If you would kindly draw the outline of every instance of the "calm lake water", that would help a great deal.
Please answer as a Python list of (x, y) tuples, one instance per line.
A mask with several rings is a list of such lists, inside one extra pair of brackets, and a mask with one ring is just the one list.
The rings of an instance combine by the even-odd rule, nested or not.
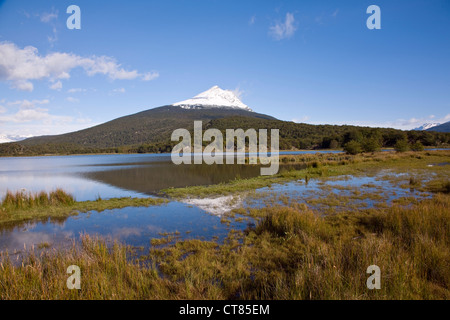
[[(144, 197), (155, 194), (162, 189), (172, 187), (182, 187), (196, 185), (207, 185), (230, 181), (237, 177), (244, 178), (254, 177), (260, 175), (260, 166), (251, 165), (174, 165), (171, 161), (170, 154), (122, 154), (120, 155), (89, 155), (67, 156), (23, 157), (0, 158), (0, 198), (3, 198), (8, 190), (13, 191), (22, 190), (34, 192), (38, 192), (42, 190), (51, 191), (57, 188), (62, 188), (73, 195), (77, 201), (94, 200), (100, 197), (104, 199), (119, 197)], [(316, 151), (301, 151), (297, 152), (285, 152), (279, 154), (293, 154), (316, 153)]]
[[(221, 222), (221, 214), (236, 207), (259, 207), (270, 201), (274, 203), (293, 202), (305, 202), (310, 208), (324, 209), (335, 206), (343, 196), (349, 196), (353, 189), (365, 190), (367, 197), (358, 195), (352, 205), (363, 207), (372, 207), (375, 200), (387, 202), (403, 197), (425, 198), (429, 195), (392, 185), (376, 177), (350, 177), (334, 181), (313, 180), (306, 184), (300, 181), (257, 190), (251, 197), (236, 200), (231, 196), (212, 199), (173, 201), (163, 205), (144, 208), (127, 208), (85, 213), (56, 221), (48, 221), (31, 222), (0, 227), (0, 252), (7, 250), (11, 252), (42, 243), (48, 243), (53, 247), (70, 243), (84, 233), (115, 239), (127, 244), (149, 248), (150, 239), (161, 237), (161, 233), (178, 231), (181, 238), (219, 239), (223, 240), (231, 228), (242, 230), (254, 221), (244, 220), (239, 222), (233, 221), (229, 224)], [(57, 188), (62, 188), (73, 195), (78, 201), (124, 197), (143, 197), (154, 196), (163, 188), (214, 184), (240, 178), (254, 177), (260, 175), (260, 167), (248, 165), (173, 165), (169, 154), (144, 154), (142, 155), (94, 155), (0, 158), (0, 198), (3, 198), (7, 191), (24, 190), (28, 192), (51, 191)], [(295, 154), (314, 153), (318, 151), (303, 151), (299, 152), (284, 152), (284, 154)], [(334, 200), (324, 203), (314, 201), (319, 198)]]

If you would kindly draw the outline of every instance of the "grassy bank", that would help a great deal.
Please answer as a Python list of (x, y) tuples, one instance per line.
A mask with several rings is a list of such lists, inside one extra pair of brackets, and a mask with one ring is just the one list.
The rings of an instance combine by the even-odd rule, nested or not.
[[(440, 151), (406, 152), (402, 153), (380, 152), (355, 155), (337, 154), (312, 154), (280, 156), (280, 169), (278, 174), (273, 176), (261, 176), (249, 179), (238, 179), (225, 183), (209, 186), (195, 186), (183, 188), (170, 188), (161, 191), (165, 194), (174, 198), (197, 197), (208, 197), (247, 191), (269, 186), (275, 183), (282, 183), (297, 180), (308, 180), (312, 178), (337, 176), (342, 175), (372, 175), (382, 169), (389, 169), (398, 173), (405, 172), (411, 172), (415, 170), (421, 170), (425, 175), (433, 172), (439, 175), (427, 189), (434, 192), (450, 188), (448, 184), (450, 177), (449, 170), (444, 166), (436, 165), (441, 163), (450, 162), (450, 151), (445, 149)], [(297, 167), (305, 167), (298, 171)]]
[(67, 218), (66, 217), (77, 214), (81, 212), (96, 211), (102, 211), (112, 209), (128, 207), (136, 207), (158, 205), (168, 202), (167, 200), (156, 198), (116, 198), (104, 200), (88, 201), (77, 202), (71, 195), (60, 189), (48, 193), (44, 192), (36, 193), (24, 192), (20, 191), (14, 193), (8, 192), (0, 204), (0, 224), (15, 223), (30, 220)]
[[(29, 252), (20, 264), (4, 256), (0, 269), (0, 299), (7, 299), (450, 299), (450, 276), (448, 269), (450, 258), (450, 195), (439, 194), (433, 199), (424, 201), (410, 208), (395, 205), (385, 209), (341, 213), (323, 218), (303, 205), (287, 207), (282, 206), (253, 210), (252, 215), (259, 218), (257, 225), (244, 233), (231, 232), (224, 244), (197, 240), (179, 241), (170, 246), (153, 248), (146, 257), (136, 260), (127, 259), (130, 255), (129, 248), (118, 244), (108, 245), (102, 240), (84, 236), (81, 247), (75, 246), (68, 251)], [(78, 265), (81, 269), (81, 290), (70, 290), (66, 288), (66, 270), (69, 265)], [(366, 288), (367, 267), (374, 264), (381, 268), (381, 290), (370, 290)]]

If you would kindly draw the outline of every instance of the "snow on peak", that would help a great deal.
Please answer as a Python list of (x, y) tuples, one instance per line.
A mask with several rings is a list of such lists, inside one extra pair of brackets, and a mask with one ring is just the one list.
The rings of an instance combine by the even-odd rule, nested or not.
[(239, 98), (230, 90), (224, 90), (217, 86), (214, 86), (208, 90), (201, 93), (190, 99), (179, 102), (172, 104), (175, 106), (179, 106), (186, 109), (192, 109), (200, 107), (223, 107), (239, 109), (243, 109), (248, 111), (252, 111), (248, 106), (241, 102)]
[(414, 129), (412, 130), (416, 130), (421, 131), (427, 130), (436, 126), (440, 125), (440, 123), (426, 123), (421, 126)]

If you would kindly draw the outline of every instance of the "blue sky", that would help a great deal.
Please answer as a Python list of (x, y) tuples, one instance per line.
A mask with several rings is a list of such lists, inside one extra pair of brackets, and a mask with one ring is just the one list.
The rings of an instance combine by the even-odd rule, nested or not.
[[(450, 121), (450, 4), (449, 0), (417, 1), (354, 0), (338, 1), (236, 1), (232, 0), (120, 1), (45, 0), (41, 1), (0, 0), (0, 135), (36, 135), (61, 133), (81, 129), (125, 115), (187, 99), (215, 85), (239, 92), (243, 102), (257, 112), (268, 114), (283, 120), (320, 124), (352, 124), (410, 129), (427, 122)], [(367, 7), (373, 3), (381, 8), (381, 30), (370, 30), (366, 27)], [(81, 30), (68, 30), (66, 8), (73, 3), (81, 8)]]

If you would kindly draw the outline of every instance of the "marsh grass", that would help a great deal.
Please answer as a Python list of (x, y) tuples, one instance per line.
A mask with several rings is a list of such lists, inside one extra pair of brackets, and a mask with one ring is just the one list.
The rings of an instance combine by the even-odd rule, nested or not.
[(97, 211), (99, 212), (110, 209), (115, 209), (127, 207), (146, 207), (154, 205), (160, 205), (168, 202), (168, 199), (156, 198), (123, 198), (103, 199), (99, 198), (94, 201), (85, 201), (79, 202), (75, 201), (73, 196), (60, 189), (48, 193), (44, 192), (34, 193), (28, 193), (21, 191), (14, 193), (8, 191), (4, 198), (0, 204), (0, 225), (9, 225), (31, 220), (64, 219), (72, 215), (76, 215), (81, 212)]
[(4, 198), (0, 204), (1, 208), (6, 211), (17, 210), (29, 209), (36, 208), (43, 208), (51, 206), (72, 206), (75, 202), (73, 196), (67, 193), (61, 189), (57, 189), (49, 193), (43, 191), (38, 193), (34, 193), (22, 191), (18, 191), (14, 193), (10, 191), (7, 192)]
[[(449, 299), (450, 223), (450, 195), (438, 194), (432, 199), (423, 201), (409, 208), (395, 205), (385, 208), (342, 213), (321, 217), (304, 205), (280, 206), (252, 210), (252, 214), (257, 220), (257, 225), (243, 232), (232, 230), (222, 244), (212, 241), (191, 240), (179, 241), (163, 247), (151, 248), (148, 255), (135, 260), (129, 259), (129, 247), (84, 235), (80, 246), (73, 246), (69, 251), (51, 250), (37, 254), (29, 252), (20, 263), (14, 263), (9, 259), (3, 259), (0, 269), (0, 299), (7, 299)], [(66, 270), (69, 265), (78, 265), (81, 269), (81, 290), (69, 290), (65, 287), (67, 278)], [(374, 264), (381, 268), (381, 290), (370, 290), (366, 288), (367, 267)]]
[[(450, 299), (450, 204), (448, 168), (428, 165), (448, 161), (449, 151), (432, 151), (419, 153), (376, 153), (369, 155), (306, 155), (290, 157), (286, 162), (306, 164), (304, 169), (283, 171), (275, 177), (262, 177), (244, 180), (238, 179), (226, 184), (168, 190), (167, 194), (175, 197), (189, 195), (204, 196), (245, 191), (287, 181), (346, 175), (373, 175), (380, 170), (389, 168), (397, 182), (436, 192), (433, 198), (419, 201), (403, 198), (391, 204), (369, 209), (354, 208), (349, 205), (346, 210), (327, 215), (309, 208), (307, 204), (290, 200), (282, 196), (265, 208), (235, 209), (233, 214), (224, 216), (224, 224), (239, 216), (250, 217), (255, 223), (244, 232), (231, 230), (224, 242), (178, 239), (176, 234), (165, 234), (163, 240), (155, 241), (147, 254), (130, 260), (132, 249), (116, 242), (110, 243), (102, 239), (83, 236), (81, 244), (66, 250), (48, 249), (45, 245), (39, 253), (32, 251), (23, 254), (20, 261), (13, 261), (16, 257), (2, 256), (0, 267), (0, 299), (295, 299)], [(26, 207), (2, 212), (0, 219), (19, 219), (22, 213), (25, 217), (47, 216), (63, 217), (74, 212), (97, 210), (133, 205), (149, 205), (163, 203), (161, 199), (132, 199), (126, 198), (75, 203), (71, 205)], [(82, 290), (68, 290), (66, 286), (68, 265), (77, 265), (81, 268)], [(375, 264), (381, 268), (381, 290), (370, 290), (366, 287), (367, 267)], [(325, 200), (331, 204), (346, 199), (329, 197)], [(358, 199), (366, 195), (354, 194)], [(396, 173), (405, 173), (397, 178)]]

